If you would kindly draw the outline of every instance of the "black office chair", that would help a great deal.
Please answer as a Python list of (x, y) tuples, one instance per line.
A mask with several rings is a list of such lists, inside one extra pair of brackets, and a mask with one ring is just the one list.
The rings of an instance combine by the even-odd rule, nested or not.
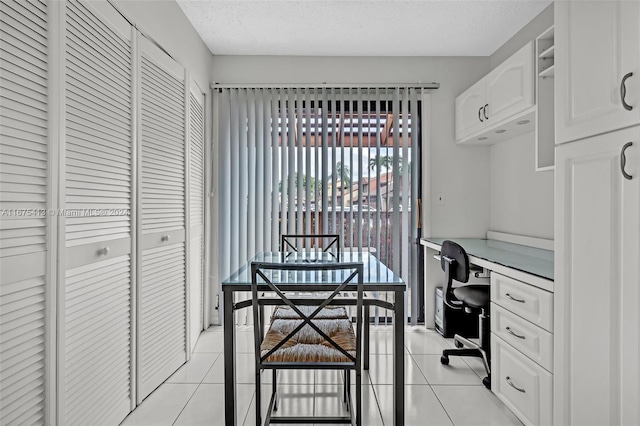
[(448, 366), (450, 355), (477, 357), (482, 358), (487, 375), (483, 380), (483, 384), (489, 389), (491, 385), (490, 364), (490, 331), (489, 318), (490, 296), (488, 285), (466, 285), (453, 287), (453, 280), (466, 284), (469, 280), (470, 268), (468, 256), (465, 250), (455, 242), (447, 240), (441, 246), (441, 267), (445, 272), (446, 282), (444, 292), (444, 302), (453, 309), (464, 309), (466, 313), (479, 314), (479, 345), (466, 338), (455, 334), (454, 343), (457, 349), (447, 349), (442, 352), (441, 363)]

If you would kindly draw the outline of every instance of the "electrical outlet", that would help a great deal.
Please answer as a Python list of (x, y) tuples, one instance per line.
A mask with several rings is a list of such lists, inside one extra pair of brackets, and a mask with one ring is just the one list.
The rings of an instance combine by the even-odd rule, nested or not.
[(443, 193), (438, 193), (436, 197), (436, 204), (442, 206), (444, 206), (445, 202), (444, 195)]

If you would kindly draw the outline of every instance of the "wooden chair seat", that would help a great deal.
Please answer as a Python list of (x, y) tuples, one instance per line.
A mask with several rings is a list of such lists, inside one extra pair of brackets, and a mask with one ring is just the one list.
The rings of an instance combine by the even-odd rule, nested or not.
[[(326, 306), (313, 318), (318, 320), (335, 319), (350, 319), (346, 309), (341, 306)], [(301, 319), (298, 313), (288, 306), (278, 306), (271, 316), (272, 322), (276, 319)], [(310, 315), (316, 308), (316, 306), (297, 306), (305, 315)]]
[[(266, 359), (265, 362), (309, 363), (336, 362), (352, 363), (352, 361), (328, 342), (310, 326), (306, 325)], [(354, 357), (356, 356), (356, 338), (351, 321), (347, 319), (320, 319), (314, 318), (313, 322), (317, 327), (342, 348)], [(297, 327), (301, 324), (303, 320), (291, 319), (274, 319), (260, 347), (261, 355), (264, 356)], [(345, 309), (337, 306), (335, 310), (342, 309), (346, 315)], [(331, 311), (335, 309), (327, 309)]]

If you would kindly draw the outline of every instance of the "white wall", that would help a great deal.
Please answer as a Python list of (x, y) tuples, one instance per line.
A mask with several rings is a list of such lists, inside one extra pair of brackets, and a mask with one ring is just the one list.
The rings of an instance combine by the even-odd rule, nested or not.
[(554, 175), (553, 171), (535, 172), (534, 161), (534, 134), (530, 133), (525, 135), (493, 145), (491, 149), (491, 209), (490, 228), (496, 231), (553, 239), (554, 221)]
[(149, 36), (156, 42), (175, 60), (188, 70), (205, 94), (209, 92), (209, 85), (212, 81), (212, 74), (211, 69), (213, 56), (194, 28), (188, 20), (175, 0), (111, 0), (112, 4), (132, 22), (140, 31)]
[(554, 19), (553, 2), (539, 14), (535, 17), (524, 27), (493, 53), (490, 57), (490, 69), (493, 69), (530, 41), (534, 39), (547, 29), (553, 25)]
[[(496, 144), (491, 147), (490, 226), (492, 230), (535, 237), (553, 239), (554, 229), (553, 215), (554, 207), (554, 171), (535, 172), (534, 154), (535, 156), (534, 133), (526, 135)], [(494, 68), (527, 43), (534, 39), (553, 24), (553, 5), (550, 5), (490, 57), (490, 67)]]
[[(423, 168), (423, 188), (430, 190), (432, 200), (436, 193), (443, 193), (445, 197), (445, 206), (432, 206), (430, 215), (426, 210), (423, 235), (442, 236), (484, 236), (489, 224), (489, 149), (485, 147), (460, 147), (455, 145), (454, 130), (454, 98), (488, 72), (489, 58), (484, 57), (280, 57), (214, 56), (213, 73), (216, 82), (229, 84), (306, 83), (395, 83), (438, 82), (442, 86), (431, 93), (431, 125), (429, 129), (431, 142), (430, 161)], [(428, 200), (423, 200), (423, 208), (429, 208)]]

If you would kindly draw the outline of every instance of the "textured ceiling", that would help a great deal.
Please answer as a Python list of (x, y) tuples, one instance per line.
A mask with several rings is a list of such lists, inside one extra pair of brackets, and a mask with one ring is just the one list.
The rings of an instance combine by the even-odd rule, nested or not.
[(259, 1), (239, 0), (176, 0), (214, 55), (283, 55), (306, 56), (489, 56), (547, 6), (552, 0), (473, 0), (469, 1), (457, 0), (440, 1), (434, 0), (352, 0), (334, 1), (312, 0), (263, 0)]

